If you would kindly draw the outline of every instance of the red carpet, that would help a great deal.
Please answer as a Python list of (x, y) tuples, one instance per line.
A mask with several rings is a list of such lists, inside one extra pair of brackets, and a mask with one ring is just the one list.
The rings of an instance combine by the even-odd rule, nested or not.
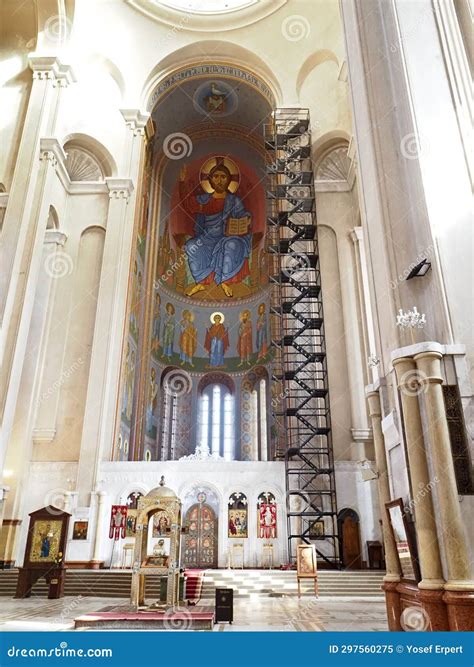
[(186, 579), (185, 598), (188, 602), (189, 605), (195, 605), (200, 600), (205, 570), (190, 569), (186, 569), (184, 574)]

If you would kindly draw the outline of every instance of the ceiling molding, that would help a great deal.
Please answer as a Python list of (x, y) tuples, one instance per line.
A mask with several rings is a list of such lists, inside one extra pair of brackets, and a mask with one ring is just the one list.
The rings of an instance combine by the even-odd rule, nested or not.
[(255, 0), (246, 6), (213, 13), (175, 9), (157, 0), (124, 0), (128, 5), (157, 22), (170, 26), (174, 32), (178, 31), (217, 32), (234, 30), (254, 24), (264, 19), (277, 11), (286, 4), (289, 0)]

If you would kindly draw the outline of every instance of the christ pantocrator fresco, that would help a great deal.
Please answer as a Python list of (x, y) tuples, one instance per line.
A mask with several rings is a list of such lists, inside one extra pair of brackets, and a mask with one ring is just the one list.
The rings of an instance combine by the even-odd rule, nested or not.
[(194, 191), (186, 192), (187, 170), (184, 166), (180, 173), (180, 192), (181, 206), (187, 214), (194, 218), (194, 235), (185, 242), (184, 249), (194, 284), (186, 290), (186, 296), (192, 296), (213, 283), (222, 288), (226, 297), (233, 297), (233, 285), (240, 283), (249, 275), (249, 260), (252, 248), (252, 235), (251, 231), (252, 217), (250, 212), (246, 210), (240, 197), (235, 193), (239, 184), (239, 168), (230, 158), (214, 157), (206, 161), (201, 171), (201, 186), (206, 191), (198, 195)]

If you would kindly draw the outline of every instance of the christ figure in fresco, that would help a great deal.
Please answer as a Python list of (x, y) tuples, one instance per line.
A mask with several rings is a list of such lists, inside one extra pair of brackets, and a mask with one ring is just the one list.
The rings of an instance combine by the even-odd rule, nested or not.
[(192, 312), (188, 310), (183, 310), (182, 318), (179, 324), (180, 330), (180, 336), (179, 341), (181, 366), (187, 363), (194, 367), (193, 358), (197, 345), (197, 330), (193, 323), (194, 319), (194, 316)]
[(250, 310), (244, 310), (240, 315), (240, 322), (238, 334), (238, 341), (237, 348), (240, 359), (240, 363), (237, 365), (241, 366), (245, 363), (250, 366), (250, 357), (252, 353), (252, 325), (250, 317)]
[(222, 316), (219, 314), (215, 314), (210, 318), (213, 323), (206, 333), (205, 343), (204, 347), (209, 354), (209, 367), (225, 367), (224, 356), (229, 346), (228, 332), (225, 328), (222, 322)]
[[(209, 171), (208, 180), (212, 191), (196, 195), (192, 192), (186, 195), (184, 191), (184, 183), (187, 173), (186, 166), (181, 170), (180, 179), (181, 205), (188, 215), (193, 216), (195, 224), (193, 237), (187, 240), (184, 246), (190, 271), (195, 282), (186, 292), (186, 296), (191, 296), (213, 283), (221, 287), (228, 298), (234, 296), (231, 285), (242, 282), (249, 274), (249, 259), (251, 251), (252, 235), (249, 231), (251, 215), (245, 208), (240, 198), (228, 190), (233, 176), (222, 160), (217, 159), (217, 164)], [(231, 233), (228, 228), (228, 221), (232, 219), (234, 231), (240, 218), (242, 226), (237, 225), (238, 235)]]

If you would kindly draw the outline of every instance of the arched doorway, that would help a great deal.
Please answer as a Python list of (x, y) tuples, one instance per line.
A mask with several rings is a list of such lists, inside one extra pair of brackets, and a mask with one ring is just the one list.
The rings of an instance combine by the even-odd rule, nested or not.
[(183, 543), (183, 565), (187, 568), (217, 568), (218, 554), (218, 519), (212, 507), (204, 502), (197, 502), (190, 507), (186, 513), (184, 523), (185, 531)]
[(353, 509), (345, 508), (338, 513), (338, 532), (340, 536), (341, 546), (342, 561), (344, 569), (355, 570), (361, 569), (362, 565), (360, 535), (359, 516)]

